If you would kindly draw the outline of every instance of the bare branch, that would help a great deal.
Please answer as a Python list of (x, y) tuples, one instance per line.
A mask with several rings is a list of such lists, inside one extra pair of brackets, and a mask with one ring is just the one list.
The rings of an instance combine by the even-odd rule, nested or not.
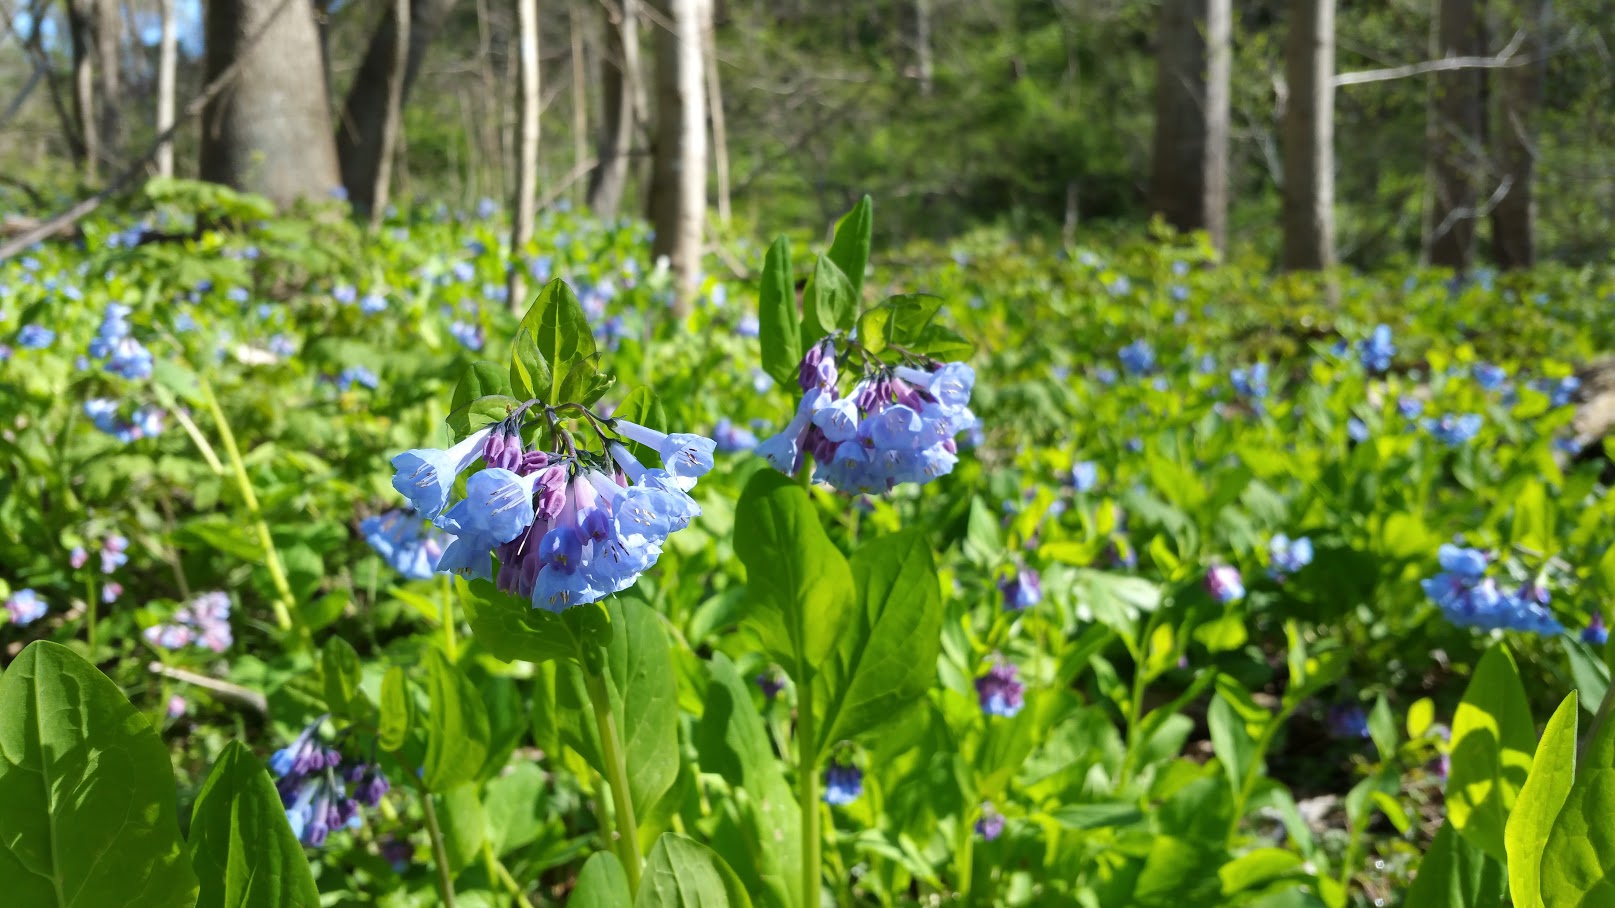
[(1518, 31), (1504, 48), (1497, 55), (1487, 57), (1457, 56), (1394, 67), (1337, 74), (1332, 83), (1337, 87), (1393, 80), (1438, 72), (1466, 69), (1491, 69), (1526, 65), (1536, 62), (1529, 56), (1515, 56), (1525, 37), (1525, 31)]
[(1492, 211), (1507, 195), (1512, 187), (1514, 179), (1512, 175), (1505, 175), (1490, 197), (1478, 208), (1463, 206), (1453, 208), (1432, 232), (1431, 239), (1443, 236), (1460, 221), (1467, 219), (1479, 220), (1490, 215)]
[(266, 697), (261, 693), (229, 682), (177, 668), (164, 665), (155, 661), (148, 664), (148, 670), (155, 674), (208, 690), (219, 699), (246, 707), (262, 715), (267, 715), (268, 710)]

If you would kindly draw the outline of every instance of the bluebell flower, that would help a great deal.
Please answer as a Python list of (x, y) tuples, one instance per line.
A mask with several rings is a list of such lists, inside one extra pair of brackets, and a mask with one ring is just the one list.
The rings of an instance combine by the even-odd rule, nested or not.
[(1120, 296), (1128, 294), (1131, 289), (1131, 283), (1129, 278), (1121, 274), (1105, 285), (1107, 290), (1112, 296)]
[(454, 537), (424, 521), (417, 514), (401, 510), (393, 510), (382, 514), (368, 517), (361, 521), (359, 529), (366, 541), (389, 567), (411, 580), (429, 580), (436, 571), (445, 548), (454, 541)]
[(1577, 376), (1567, 376), (1551, 384), (1549, 388), (1550, 404), (1554, 407), (1561, 407), (1570, 403), (1576, 392), (1580, 389), (1581, 381)]
[(486, 220), (493, 218), (499, 211), (499, 203), (494, 199), (487, 197), (483, 197), (479, 199), (476, 208), (476, 214), (479, 219)]
[(1396, 349), (1392, 339), (1392, 332), (1388, 325), (1380, 324), (1375, 328), (1370, 337), (1361, 342), (1359, 346), (1359, 355), (1361, 364), (1366, 371), (1377, 374), (1385, 372), (1390, 368)]
[(553, 274), (553, 261), (552, 257), (545, 255), (533, 258), (529, 265), (529, 272), (536, 282), (548, 282)]
[(276, 333), (269, 338), (267, 344), (269, 351), (278, 357), (289, 358), (297, 352), (296, 341), (290, 336), (283, 333)]
[(1242, 599), (1245, 593), (1240, 573), (1236, 567), (1224, 564), (1217, 564), (1208, 569), (1205, 579), (1205, 585), (1212, 598), (1220, 603), (1226, 604)]
[(111, 356), (116, 344), (130, 334), (130, 326), (127, 319), (132, 310), (127, 306), (114, 302), (107, 305), (97, 334), (88, 345), (88, 353), (92, 358), (103, 359)]
[(1356, 417), (1350, 417), (1347, 422), (1347, 433), (1349, 438), (1353, 441), (1359, 443), (1365, 442), (1370, 436), (1369, 430), (1366, 424), (1360, 419)]
[(1437, 419), (1426, 420), (1426, 429), (1438, 440), (1450, 447), (1462, 446), (1472, 440), (1482, 428), (1483, 420), (1479, 414), (1469, 414), (1459, 415), (1447, 414)]
[(250, 293), (248, 289), (243, 287), (233, 287), (226, 291), (226, 295), (227, 299), (238, 304), (244, 304), (248, 302), (250, 298)]
[(754, 368), (752, 372), (752, 386), (755, 392), (759, 394), (763, 394), (772, 389), (775, 383), (772, 377), (764, 370), (760, 368)]
[(343, 369), (336, 379), (336, 385), (341, 390), (350, 390), (357, 385), (374, 390), (380, 385), (379, 377), (370, 369), (361, 365), (354, 365)]
[(1424, 401), (1418, 398), (1404, 395), (1397, 400), (1397, 411), (1405, 418), (1410, 420), (1415, 419), (1422, 415), (1424, 408)]
[(1125, 346), (1119, 351), (1118, 356), (1123, 366), (1129, 374), (1138, 375), (1145, 374), (1151, 371), (1155, 365), (1155, 353), (1149, 342), (1141, 338), (1134, 341)]
[(824, 774), (824, 787), (823, 800), (833, 806), (847, 806), (855, 802), (862, 795), (863, 772), (855, 765), (842, 763), (833, 760), (827, 767)]
[(13, 591), (4, 604), (11, 623), (21, 626), (25, 626), (42, 617), (48, 609), (48, 605), (32, 588)]
[(1073, 464), (1069, 473), (1069, 483), (1078, 493), (1085, 493), (1094, 489), (1097, 485), (1099, 477), (1097, 464), (1092, 461), (1078, 461)]
[(127, 563), (128, 557), (126, 552), (128, 545), (128, 540), (120, 534), (112, 534), (104, 539), (100, 551), (101, 566), (103, 574), (110, 574)]
[(450, 333), (467, 348), (473, 351), (478, 351), (483, 347), (485, 340), (481, 325), (474, 323), (457, 320), (450, 324)]
[(1583, 641), (1594, 646), (1603, 646), (1607, 644), (1609, 633), (1601, 611), (1595, 611), (1586, 627), (1582, 631), (1580, 636)]
[(1485, 630), (1507, 629), (1550, 635), (1561, 633), (1565, 630), (1547, 608), (1547, 590), (1528, 584), (1515, 594), (1500, 591), (1492, 578), (1486, 576), (1487, 558), (1478, 550), (1443, 544), (1437, 554), (1443, 572), (1420, 582), (1424, 591), (1453, 624)]
[(332, 290), (332, 296), (335, 301), (340, 304), (345, 305), (351, 304), (356, 301), (358, 295), (357, 290), (353, 285), (347, 284), (342, 284), (335, 286)]
[(1040, 574), (1032, 568), (1022, 567), (1016, 572), (999, 580), (999, 586), (1005, 608), (1012, 611), (1018, 611), (1036, 605), (1042, 598)]
[(1004, 816), (995, 810), (991, 804), (984, 804), (982, 808), (983, 813), (974, 826), (975, 831), (984, 841), (993, 842), (1002, 835), (1006, 825), (1006, 820)]
[(756, 676), (755, 681), (767, 700), (771, 702), (782, 692), (785, 686), (785, 679), (783, 674), (776, 666)]
[(1347, 740), (1367, 740), (1370, 736), (1367, 713), (1358, 703), (1337, 703), (1329, 707), (1327, 714), (1327, 727), (1331, 737)]
[(1273, 579), (1282, 581), (1311, 563), (1314, 556), (1314, 548), (1311, 540), (1306, 537), (1300, 537), (1293, 540), (1285, 534), (1277, 534), (1269, 542), (1269, 574)]
[(1099, 365), (1094, 368), (1094, 377), (1100, 384), (1108, 386), (1113, 385), (1117, 382), (1119, 376), (1116, 370), (1106, 365)]
[(476, 273), (474, 265), (469, 262), (461, 261), (454, 264), (451, 269), (451, 273), (454, 279), (461, 283), (468, 283), (474, 279)]
[(197, 323), (189, 311), (181, 311), (174, 318), (173, 323), (173, 327), (176, 332), (181, 334), (193, 332), (197, 327)]
[(51, 345), (55, 338), (55, 332), (48, 328), (37, 324), (29, 324), (22, 327), (17, 336), (17, 341), (20, 346), (30, 349), (43, 349)]
[(663, 469), (686, 491), (694, 486), (697, 479), (713, 469), (715, 442), (711, 439), (688, 433), (662, 433), (619, 418), (609, 422), (610, 428), (625, 439), (638, 443), (657, 451), (663, 462)]
[(1249, 369), (1237, 368), (1231, 370), (1230, 379), (1237, 394), (1248, 399), (1259, 400), (1266, 398), (1269, 392), (1268, 378), (1269, 368), (1265, 362), (1260, 362)]
[(414, 449), (395, 456), (390, 463), (397, 469), (391, 484), (427, 519), (436, 519), (448, 504), (448, 497), (459, 474), (481, 456), (483, 446), (495, 427), (489, 426), (469, 436), (449, 449)]
[(1486, 363), (1477, 363), (1472, 368), (1472, 375), (1477, 382), (1484, 390), (1491, 391), (1501, 387), (1508, 379), (1508, 372), (1499, 366)]
[(177, 610), (170, 621), (146, 628), (143, 637), (154, 646), (170, 650), (179, 649), (193, 644), (219, 654), (224, 652), (234, 643), (230, 622), (232, 604), (228, 595), (220, 590), (197, 596)]
[(993, 665), (986, 674), (975, 680), (975, 686), (983, 713), (988, 715), (1008, 718), (1016, 715), (1024, 707), (1024, 686), (1017, 680), (1018, 668), (1012, 664), (1000, 662)]
[[(1189, 297), (1189, 291), (1187, 287), (1179, 284), (1169, 286), (1168, 291), (1169, 297), (1176, 302), (1184, 302)], [(1187, 318), (1187, 312), (1182, 310), (1175, 314), (1175, 322), (1177, 315), (1181, 315)]]
[(384, 295), (374, 292), (366, 294), (359, 302), (360, 311), (367, 315), (376, 315), (388, 308), (388, 300)]
[(717, 451), (721, 453), (733, 453), (752, 450), (759, 444), (755, 434), (746, 428), (735, 424), (724, 416), (714, 425), (713, 436)]
[(375, 807), (391, 786), (376, 765), (359, 763), (342, 770), (342, 753), (321, 743), (318, 737), (318, 728), (324, 721), (323, 717), (306, 728), (292, 744), (275, 753), (270, 760), (270, 770), (277, 778), (276, 786), (293, 833), (304, 845), (321, 847), (331, 832), (360, 826), (359, 807)]

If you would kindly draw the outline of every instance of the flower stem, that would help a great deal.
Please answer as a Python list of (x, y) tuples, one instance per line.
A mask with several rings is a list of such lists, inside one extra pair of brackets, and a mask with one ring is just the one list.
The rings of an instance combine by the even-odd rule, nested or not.
[(445, 908), (455, 908), (455, 901), (452, 876), (449, 866), (442, 833), (433, 802), (433, 795), (423, 790), (421, 794), (425, 817), (435, 865), (439, 891)]
[(595, 716), (602, 754), (607, 770), (606, 782), (613, 798), (619, 852), (628, 880), (631, 893), (638, 894), (641, 876), (641, 861), (636, 820), (627, 779), (627, 771), (610, 698), (601, 674), (585, 666), (584, 673), (587, 690)]
[(498, 858), (494, 853), (490, 844), (485, 840), (483, 847), (483, 854), (489, 873), (490, 878), (496, 880), (507, 889), (519, 908), (533, 908), (532, 904), (509, 870)]
[(209, 384), (203, 379), (199, 384), (199, 390), (211, 417), (218, 428), (230, 467), (248, 514), (255, 526), (260, 543), (264, 549), (265, 565), (276, 593), (272, 601), (277, 624), (283, 632), (296, 630), (298, 645), (312, 649), (312, 636), (303, 622), (268, 524), (263, 515), (232, 430)]
[(802, 863), (801, 872), (802, 888), (799, 908), (819, 908), (821, 887), (821, 840), (816, 733), (813, 711), (812, 680), (808, 678), (798, 684), (798, 799), (801, 828)]
[(451, 662), (458, 662), (453, 599), (453, 590), (450, 577), (447, 573), (439, 574), (441, 599), (441, 620), (444, 636), (445, 654)]
[(97, 645), (97, 633), (98, 593), (93, 575), (86, 582), (86, 625), (87, 641), (91, 662), (95, 661), (95, 656)]
[(1293, 712), (1293, 706), (1283, 706), (1266, 724), (1255, 742), (1239, 788), (1235, 793), (1234, 810), (1225, 838), (1226, 847), (1232, 849), (1242, 821), (1246, 806), (1265, 763), (1265, 755), (1279, 730)]

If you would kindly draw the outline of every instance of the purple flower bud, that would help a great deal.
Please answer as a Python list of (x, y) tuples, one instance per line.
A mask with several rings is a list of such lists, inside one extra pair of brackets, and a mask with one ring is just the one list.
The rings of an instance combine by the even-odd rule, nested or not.
[(1213, 599), (1220, 603), (1227, 604), (1243, 598), (1245, 594), (1241, 576), (1237, 568), (1230, 565), (1216, 565), (1208, 570), (1205, 580), (1206, 587)]

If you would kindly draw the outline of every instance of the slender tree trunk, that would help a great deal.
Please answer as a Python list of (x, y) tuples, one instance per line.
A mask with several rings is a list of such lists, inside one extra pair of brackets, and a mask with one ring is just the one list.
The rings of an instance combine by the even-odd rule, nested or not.
[(411, 0), (394, 0), (393, 11), (395, 22), (392, 66), (387, 78), (387, 100), (379, 152), (372, 192), (367, 200), (371, 226), (379, 225), (384, 217), (389, 197), (394, 159), (403, 133), (402, 112), (403, 97), (411, 48)]
[(932, 39), (932, 0), (914, 0), (914, 37), (916, 72), (922, 97), (930, 97), (933, 91), (934, 81), (934, 69)]
[(711, 130), (712, 152), (717, 199), (717, 212), (720, 225), (727, 227), (731, 220), (730, 178), (726, 124), (716, 48), (715, 19), (715, 5), (709, 0), (702, 0), (706, 8), (707, 18), (703, 31), (703, 56)]
[(655, 233), (652, 255), (669, 257), (675, 280), (675, 315), (688, 313), (700, 281), (706, 201), (707, 149), (702, 30), (708, 17), (705, 0), (664, 0), (659, 10), (672, 27), (658, 30), (657, 73), (657, 120), (649, 214)]
[(636, 110), (640, 65), (638, 26), (639, 17), (638, 0), (603, 0), (607, 16), (604, 51), (600, 56), (603, 113), (594, 169), (591, 173), (585, 203), (598, 216), (608, 218), (615, 216), (621, 204), (628, 178), (630, 158), (638, 117)]
[[(1431, 75), (1432, 96), (1427, 141), (1427, 160), (1430, 188), (1425, 245), (1429, 263), (1462, 271), (1469, 267), (1474, 248), (1477, 208), (1477, 174), (1486, 172), (1483, 150), (1485, 71), (1471, 68), (1442, 71)], [(1435, 0), (1435, 58), (1480, 55), (1482, 26), (1475, 0)]]
[[(397, 141), (386, 138), (395, 87), (399, 112), (398, 134), (402, 132), (402, 110), (432, 42), (457, 0), (409, 0), (401, 5), (394, 0), (388, 6), (372, 37), (344, 104), (335, 139), (343, 184), (356, 211), (367, 214), (377, 207), (385, 208), (385, 201), (375, 202), (375, 192), (385, 156), (392, 154)], [(400, 67), (398, 60), (400, 45), (406, 50), (406, 58)]]
[(1292, 270), (1318, 270), (1330, 267), (1335, 259), (1333, 196), (1334, 187), (1333, 113), (1334, 107), (1334, 32), (1335, 0), (1290, 0), (1286, 58), (1287, 102), (1283, 125), (1283, 266)]
[(240, 58), (238, 77), (203, 109), (201, 178), (260, 194), (283, 206), (303, 197), (325, 197), (339, 185), (339, 173), (312, 6), (292, 0), (209, 0), (206, 18), (206, 78), (210, 83)]
[(1545, 33), (1551, 8), (1550, 0), (1505, 0), (1505, 20), (1522, 30), (1525, 36), (1519, 51), (1531, 61), (1523, 66), (1503, 68), (1497, 72), (1500, 122), (1496, 131), (1496, 155), (1502, 167), (1502, 177), (1511, 183), (1492, 211), (1493, 254), (1501, 269), (1529, 268), (1535, 261), (1534, 171), (1537, 157), (1538, 123), (1546, 68)]
[[(157, 69), (156, 128), (158, 134), (162, 134), (173, 126), (175, 119), (175, 85), (177, 65), (177, 29), (175, 19), (175, 0), (160, 0), (160, 33), (158, 65)], [(156, 164), (158, 175), (171, 178), (174, 174), (173, 144), (171, 140), (162, 143), (156, 151)]]
[(118, 0), (90, 0), (93, 2), (95, 55), (94, 65), (99, 106), (99, 137), (104, 163), (115, 163), (121, 148), (121, 78), (120, 49), (123, 25)]
[(1149, 207), (1179, 230), (1205, 230), (1218, 251), (1225, 249), (1226, 225), (1232, 18), (1230, 0), (1163, 0), (1158, 34), (1156, 121)]
[(73, 109), (77, 130), (84, 150), (83, 175), (86, 181), (93, 182), (97, 179), (102, 151), (95, 108), (94, 37), (94, 5), (98, 0), (70, 0), (68, 8), (73, 76)]
[(534, 228), (540, 130), (540, 50), (537, 0), (516, 0), (517, 12), (520, 79), (519, 83), (518, 166), (507, 288), (511, 310), (519, 314), (525, 309), (525, 274), (526, 248), (532, 239)]

